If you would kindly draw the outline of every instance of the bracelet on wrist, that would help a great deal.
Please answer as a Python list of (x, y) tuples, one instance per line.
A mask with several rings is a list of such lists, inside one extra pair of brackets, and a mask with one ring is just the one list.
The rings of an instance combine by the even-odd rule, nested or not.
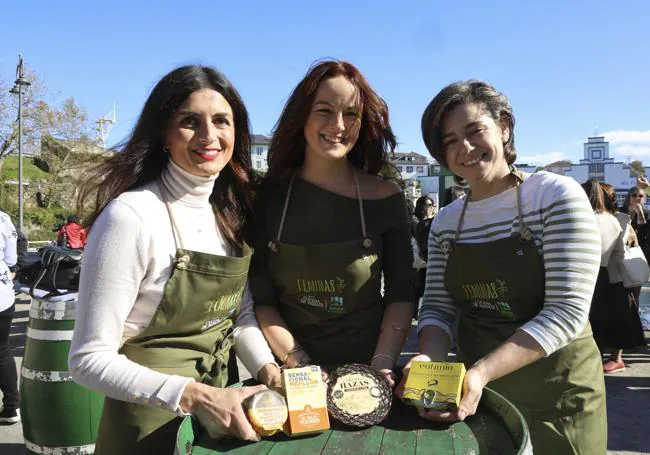
[(298, 345), (296, 345), (296, 346), (288, 351), (285, 355), (282, 361), (283, 364), (286, 364), (288, 359), (290, 356), (299, 352), (303, 352), (304, 354), (304, 351), (302, 347)]

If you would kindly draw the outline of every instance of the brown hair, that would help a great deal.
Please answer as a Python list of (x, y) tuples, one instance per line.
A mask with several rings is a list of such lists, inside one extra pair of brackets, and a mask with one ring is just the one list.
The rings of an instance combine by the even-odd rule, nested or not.
[(600, 186), (601, 190), (603, 193), (603, 201), (605, 210), (613, 214), (617, 212), (618, 210), (616, 199), (616, 192), (613, 186), (607, 183), (602, 183), (601, 181)]
[(604, 199), (604, 193), (599, 182), (594, 179), (589, 179), (581, 185), (585, 191), (588, 197), (591, 204), (592, 208), (595, 213), (602, 213), (606, 211)]
[(174, 113), (193, 92), (205, 88), (213, 89), (222, 95), (230, 105), (234, 116), (235, 139), (233, 156), (221, 172), (214, 186), (210, 200), (215, 212), (218, 226), (231, 247), (238, 251), (242, 245), (247, 222), (251, 219), (253, 192), (250, 158), (250, 127), (248, 113), (240, 96), (229, 80), (221, 73), (213, 68), (202, 66), (183, 66), (172, 71), (163, 77), (152, 90), (133, 130), (127, 139), (115, 147), (112, 157), (97, 166), (84, 179), (78, 201), (80, 213), (87, 200), (94, 200), (94, 208), (87, 220), (87, 225), (92, 226), (107, 204), (122, 193), (157, 179), (168, 164), (169, 154), (163, 151), (164, 134)]
[(304, 133), (304, 126), (312, 107), (317, 89), (322, 81), (338, 76), (345, 76), (358, 90), (360, 100), (362, 104), (361, 123), (358, 140), (347, 156), (352, 165), (372, 174), (379, 175), (390, 162), (389, 158), (396, 146), (396, 140), (389, 123), (388, 105), (370, 86), (366, 79), (355, 66), (345, 61), (325, 60), (312, 66), (290, 95), (275, 126), (269, 147), (268, 158), (269, 169), (266, 177), (269, 182), (287, 179), (294, 170), (303, 164), (306, 144)]
[(428, 105), (423, 114), (421, 122), (421, 126), (424, 143), (432, 157), (445, 167), (449, 168), (442, 143), (443, 133), (442, 128), (447, 115), (458, 106), (469, 104), (478, 104), (502, 128), (504, 123), (509, 130), (509, 138), (504, 144), (504, 155), (509, 166), (516, 161), (516, 154), (514, 133), (515, 121), (510, 102), (505, 95), (486, 82), (475, 80), (469, 80), (452, 83), (441, 90)]

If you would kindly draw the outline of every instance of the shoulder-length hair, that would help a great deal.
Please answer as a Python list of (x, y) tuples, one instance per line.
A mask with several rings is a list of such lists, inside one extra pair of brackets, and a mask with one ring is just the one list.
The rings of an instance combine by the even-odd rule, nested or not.
[(641, 194), (645, 196), (644, 190), (636, 186), (633, 186), (633, 187), (629, 189), (623, 203), (623, 212), (628, 213), (629, 213), (629, 207), (631, 200), (631, 196), (634, 194)]
[(600, 184), (597, 180), (593, 179), (589, 179), (581, 185), (588, 197), (593, 210), (597, 214), (605, 212), (606, 210), (604, 199), (604, 194)]
[(475, 80), (468, 80), (453, 83), (443, 88), (433, 99), (426, 108), (421, 119), (421, 127), (424, 143), (432, 157), (445, 167), (449, 167), (447, 162), (443, 145), (443, 128), (447, 115), (458, 106), (469, 104), (477, 104), (501, 127), (507, 127), (509, 131), (509, 139), (503, 144), (505, 160), (509, 166), (516, 161), (515, 136), (514, 131), (515, 119), (510, 102), (505, 95), (486, 82)]
[(79, 210), (82, 211), (85, 203), (94, 199), (94, 208), (87, 220), (87, 225), (92, 226), (107, 204), (122, 193), (157, 179), (168, 164), (169, 154), (163, 151), (165, 133), (175, 112), (194, 91), (207, 88), (215, 90), (223, 96), (231, 107), (234, 117), (235, 140), (232, 158), (221, 172), (214, 186), (210, 200), (215, 212), (218, 226), (229, 244), (238, 251), (242, 244), (247, 221), (251, 219), (253, 193), (250, 157), (250, 126), (248, 114), (242, 99), (232, 84), (222, 73), (211, 67), (192, 65), (177, 68), (163, 77), (152, 90), (130, 135), (114, 148), (113, 156), (92, 170), (84, 180), (78, 200)]
[(434, 206), (434, 202), (432, 198), (426, 195), (417, 199), (415, 206), (415, 214), (418, 219), (421, 220), (425, 219), (427, 215), (428, 203), (429, 201)]
[(372, 174), (380, 175), (390, 163), (389, 154), (392, 154), (396, 146), (396, 140), (389, 123), (389, 116), (387, 104), (371, 87), (366, 79), (355, 66), (345, 61), (327, 60), (314, 65), (291, 93), (275, 126), (269, 147), (267, 180), (271, 182), (288, 178), (304, 161), (306, 142), (304, 134), (304, 127), (311, 110), (317, 89), (322, 81), (338, 76), (344, 76), (356, 87), (362, 106), (361, 123), (358, 140), (347, 156), (351, 164)]
[(603, 199), (604, 207), (606, 211), (613, 214), (617, 212), (618, 208), (616, 198), (616, 193), (615, 188), (611, 185), (607, 183), (600, 182), (601, 191), (603, 192)]

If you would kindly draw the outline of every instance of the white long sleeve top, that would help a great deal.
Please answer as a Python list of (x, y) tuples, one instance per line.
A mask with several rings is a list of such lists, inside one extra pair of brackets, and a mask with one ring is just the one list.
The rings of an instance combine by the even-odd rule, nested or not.
[(15, 298), (11, 273), (9, 268), (15, 265), (17, 261), (17, 232), (9, 216), (5, 212), (0, 212), (0, 313), (13, 305)]
[(623, 258), (624, 252), (624, 237), (625, 233), (622, 228), (621, 224), (615, 216), (607, 212), (595, 214), (597, 219), (601, 236), (601, 267), (607, 267), (611, 260), (617, 261)]
[[(193, 378), (160, 373), (131, 361), (117, 351), (126, 340), (137, 335), (147, 328), (162, 299), (164, 286), (170, 276), (176, 249), (170, 219), (156, 182), (151, 182), (137, 189), (126, 192), (110, 202), (92, 226), (85, 251), (80, 280), (76, 322), (69, 357), (70, 373), (76, 382), (112, 398), (135, 403), (154, 404), (178, 413), (180, 399), (185, 387)], [(190, 250), (219, 255), (231, 255), (229, 247), (220, 234), (209, 198), (217, 177), (201, 177), (190, 174), (171, 161), (161, 177), (184, 247)], [(273, 356), (258, 327), (252, 312), (252, 301), (247, 297), (243, 304), (235, 334), (236, 349), (246, 367), (255, 374), (263, 364), (273, 362)]]

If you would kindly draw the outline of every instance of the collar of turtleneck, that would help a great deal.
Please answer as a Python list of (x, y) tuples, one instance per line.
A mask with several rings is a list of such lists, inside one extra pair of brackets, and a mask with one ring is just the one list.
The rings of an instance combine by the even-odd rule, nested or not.
[(168, 193), (170, 201), (180, 201), (182, 204), (193, 207), (204, 207), (209, 206), (209, 198), (212, 193), (214, 183), (219, 175), (217, 174), (209, 177), (193, 175), (182, 168), (170, 158), (167, 166), (161, 175), (161, 179), (164, 186)]

